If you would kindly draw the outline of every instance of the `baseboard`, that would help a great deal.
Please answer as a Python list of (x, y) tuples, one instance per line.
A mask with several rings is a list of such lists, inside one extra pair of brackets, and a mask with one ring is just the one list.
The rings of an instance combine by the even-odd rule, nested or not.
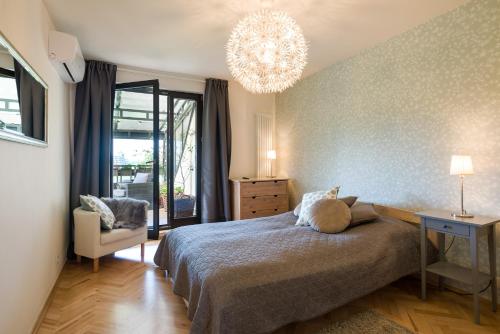
[(36, 334), (39, 330), (42, 323), (47, 313), (48, 309), (51, 304), (54, 297), (54, 294), (56, 286), (57, 286), (61, 276), (61, 273), (67, 261), (68, 260), (65, 260), (61, 267), (60, 272), (59, 270), (58, 276), (54, 283), (46, 300), (39, 314), (31, 332), (32, 334)]

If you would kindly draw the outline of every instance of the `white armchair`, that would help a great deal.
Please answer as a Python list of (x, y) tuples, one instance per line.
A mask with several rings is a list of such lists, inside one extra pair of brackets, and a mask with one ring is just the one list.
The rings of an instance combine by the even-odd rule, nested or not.
[(80, 262), (82, 256), (93, 259), (93, 271), (96, 272), (99, 270), (99, 258), (102, 256), (113, 253), (113, 252), (141, 244), (141, 262), (144, 262), (144, 244), (147, 240), (147, 225), (133, 230), (125, 228), (115, 229), (108, 231), (101, 231), (100, 216), (97, 212), (86, 211), (81, 208), (78, 208), (73, 211), (74, 215), (75, 231), (75, 252), (77, 255), (77, 261)]

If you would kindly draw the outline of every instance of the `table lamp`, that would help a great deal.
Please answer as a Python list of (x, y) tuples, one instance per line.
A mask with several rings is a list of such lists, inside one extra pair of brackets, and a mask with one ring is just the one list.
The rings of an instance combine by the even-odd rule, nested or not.
[(472, 218), (474, 215), (469, 214), (464, 210), (463, 199), (463, 184), (465, 175), (471, 175), (474, 173), (473, 168), (471, 157), (466, 155), (452, 155), (450, 169), (450, 175), (458, 175), (460, 179), (461, 191), (461, 209), (460, 213), (452, 213), (453, 216), (463, 218)]
[(274, 178), (275, 176), (273, 174), (273, 160), (276, 160), (276, 151), (274, 150), (268, 150), (267, 153), (267, 159), (270, 160), (271, 168), (271, 174), (270, 178)]

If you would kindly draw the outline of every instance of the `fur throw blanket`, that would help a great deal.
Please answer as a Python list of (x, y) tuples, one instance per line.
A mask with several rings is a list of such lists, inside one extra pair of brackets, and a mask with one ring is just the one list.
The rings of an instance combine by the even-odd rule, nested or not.
[(116, 219), (112, 229), (122, 228), (135, 229), (144, 226), (147, 222), (147, 212), (149, 204), (147, 201), (142, 200), (138, 200), (130, 198), (102, 198), (102, 200), (111, 210), (115, 216)]

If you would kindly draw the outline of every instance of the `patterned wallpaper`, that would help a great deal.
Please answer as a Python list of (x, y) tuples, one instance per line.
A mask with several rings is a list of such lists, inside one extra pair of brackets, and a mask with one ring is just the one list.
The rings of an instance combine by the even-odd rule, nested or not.
[[(324, 189), (334, 185), (341, 185), (341, 195), (357, 195), (363, 200), (397, 207), (414, 209), (433, 208), (455, 209), (459, 207), (459, 178), (448, 174), (451, 154), (467, 154), (472, 156), (476, 174), (465, 178), (465, 205), (467, 210), (480, 214), (500, 215), (500, 0), (473, 0), (460, 7), (347, 60), (335, 64), (303, 80), (277, 97), (276, 119), (280, 175), (292, 177), (292, 198), (295, 203), (303, 192)], [(455, 261), (469, 265), (468, 243), (456, 241), (449, 254)], [(481, 240), (481, 267), (487, 268), (486, 244)], [(497, 236), (500, 241), (500, 227), (497, 227)], [(500, 269), (500, 251), (498, 257)]]

